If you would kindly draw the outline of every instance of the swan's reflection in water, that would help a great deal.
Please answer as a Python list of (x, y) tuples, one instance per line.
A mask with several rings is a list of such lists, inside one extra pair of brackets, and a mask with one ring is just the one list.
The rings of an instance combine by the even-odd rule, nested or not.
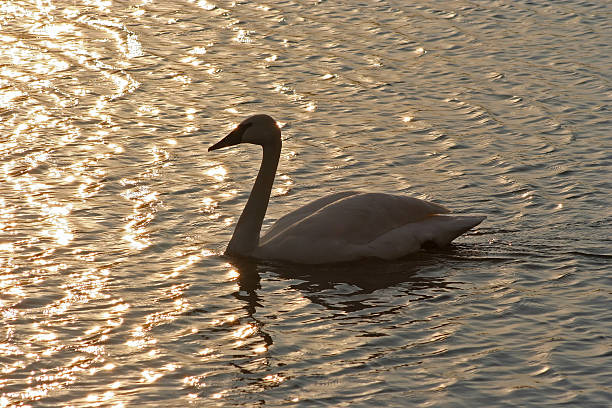
[[(239, 273), (238, 283), (241, 291), (257, 298), (256, 290), (261, 289), (260, 281), (262, 273), (273, 273), (284, 279), (292, 280), (301, 279), (303, 283), (291, 285), (291, 288), (302, 291), (307, 298), (324, 290), (333, 288), (339, 284), (348, 284), (356, 287), (360, 290), (353, 293), (367, 294), (396, 285), (405, 284), (406, 289), (415, 289), (420, 290), (430, 288), (451, 289), (454, 282), (445, 281), (444, 277), (431, 277), (418, 273), (423, 271), (444, 270), (446, 265), (450, 262), (461, 261), (462, 255), (450, 250), (437, 250), (418, 253), (404, 259), (391, 262), (373, 259), (347, 263), (314, 266), (264, 261), (247, 258), (232, 258), (229, 262)], [(250, 302), (250, 297), (238, 297)]]
[[(281, 263), (244, 258), (230, 258), (229, 265), (238, 272), (238, 290), (232, 295), (243, 302), (247, 316), (255, 321), (268, 346), (272, 344), (272, 338), (262, 330), (263, 326), (256, 316), (258, 308), (264, 308), (266, 296), (262, 291), (262, 276), (273, 276), (289, 282), (288, 289), (298, 292), (312, 303), (331, 311), (330, 318), (338, 317), (338, 312), (343, 312), (342, 316), (349, 318), (356, 313), (361, 317), (366, 309), (376, 308), (376, 315), (392, 314), (411, 302), (435, 298), (458, 287), (462, 283), (440, 275), (440, 271), (447, 271), (450, 263), (464, 262), (469, 259), (462, 254), (451, 250), (437, 250), (414, 254), (407, 258), (392, 262), (371, 259), (358, 262), (318, 266)], [(390, 302), (385, 296), (373, 295), (376, 291), (392, 290), (394, 298), (403, 297), (401, 301)]]

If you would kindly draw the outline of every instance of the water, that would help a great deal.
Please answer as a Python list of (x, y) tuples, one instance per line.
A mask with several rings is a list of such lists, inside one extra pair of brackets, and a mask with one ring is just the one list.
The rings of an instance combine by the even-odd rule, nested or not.
[[(0, 406), (337, 406), (573, 406), (606, 407), (612, 405), (610, 222), (612, 7), (606, 1), (441, 1), (308, 2), (3, 0), (0, 4), (0, 368)], [(425, 252), (394, 262), (370, 261), (341, 266), (309, 267), (239, 261), (221, 256), (248, 194), (260, 157), (259, 149), (245, 146), (207, 154), (206, 149), (248, 114), (268, 112), (283, 125), (284, 148), (266, 225), (294, 207), (331, 192), (356, 189), (407, 194), (439, 202), (461, 213), (485, 213), (488, 219), (449, 250)]]

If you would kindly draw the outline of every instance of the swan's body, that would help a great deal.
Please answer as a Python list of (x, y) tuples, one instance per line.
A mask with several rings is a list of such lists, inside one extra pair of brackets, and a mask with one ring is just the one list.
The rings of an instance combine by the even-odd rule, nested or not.
[(420, 250), (424, 244), (448, 245), (452, 240), (480, 223), (485, 217), (473, 216), (447, 215), (449, 210), (437, 204), (409, 197), (379, 193), (364, 193), (352, 191), (336, 193), (322, 197), (284, 216), (274, 223), (264, 235), (259, 237), (277, 167), (281, 148), (280, 130), (273, 119), (266, 115), (255, 115), (245, 120), (224, 139), (210, 147), (208, 151), (241, 143), (253, 143), (263, 146), (262, 163), (252, 191), (226, 250), (227, 254), (311, 264), (349, 261), (370, 257), (386, 259), (395, 259)]

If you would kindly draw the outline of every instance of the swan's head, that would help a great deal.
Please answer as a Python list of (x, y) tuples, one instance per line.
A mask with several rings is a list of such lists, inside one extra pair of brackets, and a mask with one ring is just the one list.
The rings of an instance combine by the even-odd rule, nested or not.
[(270, 116), (263, 114), (259, 114), (249, 117), (243, 121), (224, 138), (215, 144), (209, 147), (207, 151), (210, 151), (243, 143), (250, 143), (264, 146), (269, 145), (280, 145), (281, 141), (281, 132), (275, 120)]

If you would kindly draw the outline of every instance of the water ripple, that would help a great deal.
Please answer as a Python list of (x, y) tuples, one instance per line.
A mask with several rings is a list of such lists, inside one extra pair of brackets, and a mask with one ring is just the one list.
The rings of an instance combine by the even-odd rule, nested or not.
[[(0, 342), (0, 406), (37, 405), (124, 406), (147, 404), (238, 406), (252, 405), (375, 406), (435, 405), (498, 406), (537, 405), (608, 406), (610, 313), (608, 305), (610, 244), (609, 181), (610, 32), (608, 3), (579, 1), (494, 3), (371, 1), (346, 4), (325, 1), (264, 3), (247, 1), (127, 2), (18, 2), (0, 2)], [(248, 114), (263, 111), (275, 116), (283, 129), (283, 150), (265, 227), (294, 207), (327, 193), (359, 189), (404, 193), (444, 204), (460, 213), (487, 213), (488, 219), (449, 249), (425, 252), (392, 263), (373, 261), (318, 268), (230, 259), (221, 255), (249, 191), (261, 151), (244, 146), (209, 157), (205, 149)]]

